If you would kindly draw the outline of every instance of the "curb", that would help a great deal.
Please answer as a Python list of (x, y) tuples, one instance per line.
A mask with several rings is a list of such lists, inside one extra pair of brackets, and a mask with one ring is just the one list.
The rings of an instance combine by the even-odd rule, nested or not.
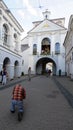
[[(19, 83), (25, 80), (28, 80), (28, 76), (25, 76), (11, 81), (8, 81), (10, 82), (5, 85), (1, 85), (0, 87), (0, 90), (2, 90), (10, 87), (17, 83)], [(31, 78), (37, 77), (36, 76), (36, 75), (32, 75)]]

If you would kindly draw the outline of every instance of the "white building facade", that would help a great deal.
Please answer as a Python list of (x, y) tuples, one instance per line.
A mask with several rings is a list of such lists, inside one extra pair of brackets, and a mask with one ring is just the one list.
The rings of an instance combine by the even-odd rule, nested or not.
[(73, 78), (73, 15), (71, 15), (69, 20), (68, 29), (64, 42), (65, 50), (65, 58), (66, 70), (67, 76), (69, 76), (72, 80)]
[(47, 11), (47, 9), (44, 13), (43, 11), (44, 19), (43, 21), (37, 21), (33, 22), (34, 27), (29, 31), (27, 35), (22, 41), (22, 46), (28, 44), (28, 50), (27, 48), (25, 52), (24, 50), (22, 53), (23, 67), (23, 71), (26, 75), (28, 72), (28, 68), (30, 65), (33, 74), (41, 74), (45, 73), (46, 68), (47, 64), (48, 66), (51, 65), (51, 68), (53, 75), (65, 75), (65, 48), (63, 44), (64, 40), (67, 30), (64, 26), (65, 19), (64, 18), (54, 19), (50, 20), (49, 17), (50, 12)]
[(8, 8), (3, 1), (0, 1), (0, 72), (5, 66), (8, 73), (8, 77), (11, 79), (13, 79), (15, 77), (20, 77), (21, 75), (22, 62), (21, 53), (21, 32), (23, 32), (23, 29), (22, 28), (15, 18), (12, 14), (8, 9)]

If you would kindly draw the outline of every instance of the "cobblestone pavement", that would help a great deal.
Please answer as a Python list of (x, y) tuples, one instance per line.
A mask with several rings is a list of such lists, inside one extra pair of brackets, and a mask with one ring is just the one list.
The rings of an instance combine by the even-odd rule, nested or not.
[(55, 77), (55, 79), (63, 86), (67, 89), (68, 89), (69, 92), (73, 94), (73, 79), (72, 81), (69, 77), (63, 76), (64, 77), (60, 76)]
[(73, 80), (69, 79), (71, 78), (65, 77), (55, 77), (53, 78), (57, 86), (60, 90), (63, 95), (64, 95), (68, 102), (71, 106), (73, 109)]
[[(37, 76), (39, 77), (32, 78), (30, 82), (29, 80), (28, 82), (27, 77), (20, 80), (12, 81), (11, 82), (11, 86), (9, 83), (8, 86), (3, 87), (8, 89), (0, 89), (0, 130), (21, 130), (73, 130), (73, 110), (72, 106), (68, 103), (67, 97), (65, 95), (66, 91), (63, 92), (64, 88), (72, 95), (73, 95), (73, 89), (72, 91), (73, 83), (69, 78), (65, 77), (55, 77)], [(24, 102), (24, 116), (22, 121), (20, 122), (18, 122), (17, 117), (17, 110), (16, 113), (12, 114), (9, 109), (10, 107), (12, 91), (13, 87), (16, 82), (19, 82), (25, 87), (27, 96), (26, 95), (26, 99)], [(61, 91), (61, 87), (63, 88)], [(70, 89), (69, 87), (70, 85)]]

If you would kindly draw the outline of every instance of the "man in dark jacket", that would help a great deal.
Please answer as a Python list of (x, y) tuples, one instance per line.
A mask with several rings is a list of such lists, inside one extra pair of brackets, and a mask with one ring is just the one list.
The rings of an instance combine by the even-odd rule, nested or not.
[(30, 82), (31, 78), (31, 67), (29, 67), (28, 70), (28, 79)]

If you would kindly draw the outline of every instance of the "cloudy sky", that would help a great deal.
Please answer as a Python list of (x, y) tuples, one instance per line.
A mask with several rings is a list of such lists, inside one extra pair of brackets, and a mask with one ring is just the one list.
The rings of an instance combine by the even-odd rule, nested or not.
[(25, 36), (29, 30), (33, 27), (32, 22), (36, 21), (43, 20), (43, 17), (42, 12), (43, 12), (47, 9), (51, 12), (50, 19), (59, 18), (65, 17), (65, 26), (67, 29), (70, 16), (73, 14), (73, 0), (4, 0), (5, 3), (10, 10), (17, 20), (21, 25), (25, 31), (26, 32), (22, 35)]

